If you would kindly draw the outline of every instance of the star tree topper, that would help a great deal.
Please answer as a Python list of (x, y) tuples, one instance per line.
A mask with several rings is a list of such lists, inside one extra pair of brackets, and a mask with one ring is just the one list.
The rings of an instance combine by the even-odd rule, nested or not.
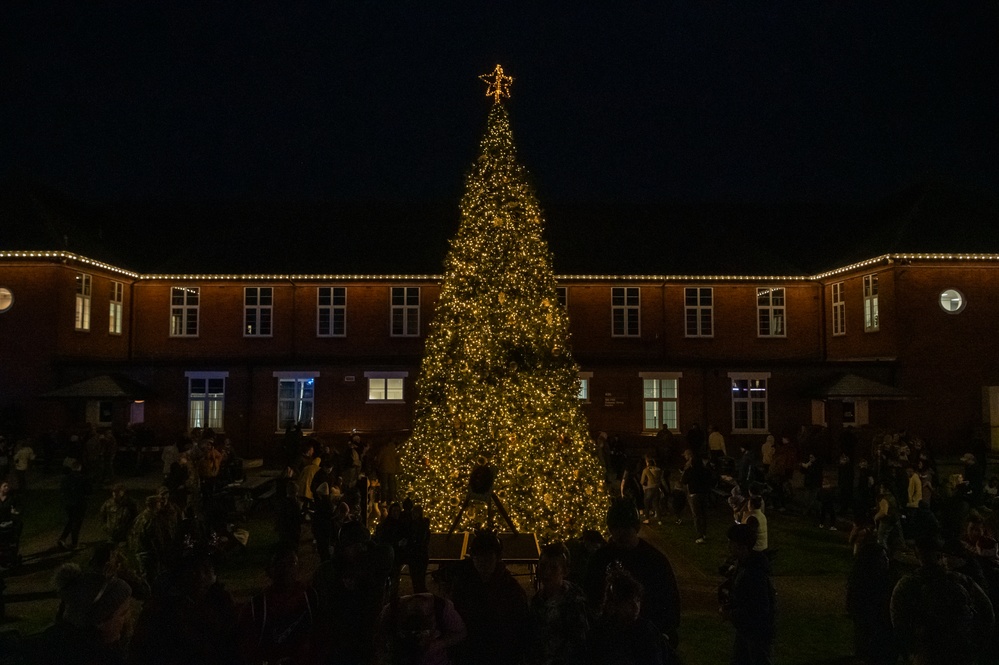
[(497, 64), (493, 72), (478, 76), (481, 80), (487, 83), (487, 88), (486, 97), (494, 97), (494, 103), (500, 103), (502, 97), (510, 98), (510, 87), (514, 79), (512, 77), (505, 75), (501, 66)]

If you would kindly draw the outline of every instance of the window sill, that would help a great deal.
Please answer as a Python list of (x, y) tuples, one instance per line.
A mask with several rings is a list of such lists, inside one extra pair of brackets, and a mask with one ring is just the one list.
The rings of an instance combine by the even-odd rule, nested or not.
[(372, 400), (370, 399), (365, 402), (367, 404), (406, 404), (406, 400)]

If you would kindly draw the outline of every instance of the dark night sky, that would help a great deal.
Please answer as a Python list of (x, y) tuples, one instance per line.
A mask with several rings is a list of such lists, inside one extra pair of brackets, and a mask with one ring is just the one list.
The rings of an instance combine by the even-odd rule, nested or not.
[(928, 180), (999, 196), (999, 2), (849, 1), (562, 3), (510, 0), (504, 2), (302, 1), (282, 3), (176, 3), (136, 2), (6, 3), (2, 11), (0, 177), (37, 182), (87, 202), (291, 201), (302, 203), (364, 201), (458, 203), (466, 170), (474, 158), (490, 104), (477, 77), (499, 62), (516, 79), (509, 105), (515, 139), (544, 206), (602, 203), (610, 207), (679, 201), (868, 203)]

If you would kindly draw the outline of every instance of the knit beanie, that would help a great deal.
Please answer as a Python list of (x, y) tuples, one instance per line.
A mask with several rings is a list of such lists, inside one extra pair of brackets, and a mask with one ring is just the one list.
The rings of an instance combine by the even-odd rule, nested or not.
[(64, 604), (64, 620), (77, 627), (91, 627), (99, 625), (111, 617), (131, 597), (131, 586), (117, 578), (108, 578), (98, 573), (83, 572), (77, 564), (63, 564), (56, 573), (55, 582), (59, 596)]

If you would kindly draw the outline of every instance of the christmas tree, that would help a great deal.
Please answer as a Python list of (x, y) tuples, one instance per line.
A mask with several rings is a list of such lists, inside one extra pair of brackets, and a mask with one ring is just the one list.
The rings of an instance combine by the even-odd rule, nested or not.
[[(523, 167), (518, 163), (506, 109), (501, 102), (511, 81), (499, 66), (488, 78), (490, 96), (494, 97), (480, 154), (467, 178), (459, 229), (445, 261), (445, 277), (428, 336), (417, 391), (414, 428), (403, 459), (404, 480), (437, 531), (483, 527), (488, 515), (489, 484), (517, 530), (536, 533), (543, 542), (567, 538), (587, 528), (602, 528), (607, 504), (600, 467), (579, 402), (578, 370), (570, 351), (567, 313), (558, 300), (550, 253), (543, 236), (543, 217)], [(473, 496), (488, 502), (466, 502), (474, 470)]]

